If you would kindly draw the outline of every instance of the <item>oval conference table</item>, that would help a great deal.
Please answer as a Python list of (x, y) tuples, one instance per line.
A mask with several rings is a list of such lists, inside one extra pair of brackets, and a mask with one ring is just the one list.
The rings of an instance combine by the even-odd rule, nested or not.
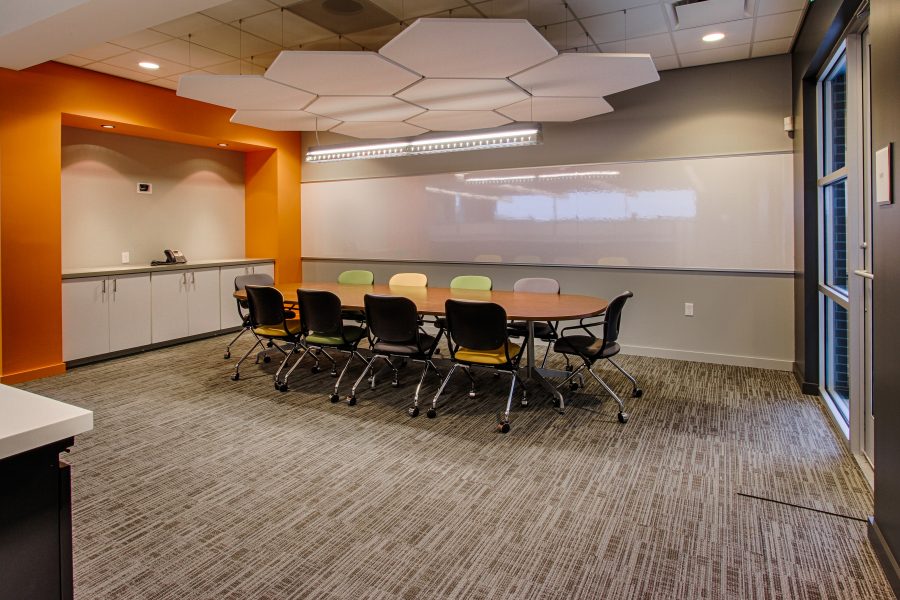
[[(536, 321), (555, 321), (572, 320), (601, 315), (609, 304), (604, 298), (567, 294), (543, 294), (495, 290), (489, 291), (428, 287), (391, 286), (383, 284), (368, 285), (350, 284), (340, 284), (333, 282), (288, 282), (275, 285), (288, 303), (296, 301), (297, 289), (323, 290), (332, 292), (339, 297), (343, 308), (364, 310), (364, 295), (369, 294), (402, 296), (414, 301), (419, 313), (430, 315), (443, 315), (445, 311), (445, 301), (450, 298), (493, 302), (503, 307), (509, 319), (527, 322), (529, 334), (527, 342), (527, 378), (537, 380), (556, 400), (560, 410), (564, 410), (564, 398), (557, 388), (544, 377), (548, 376), (566, 377), (571, 373), (552, 369), (538, 368), (535, 363), (533, 328)], [(246, 294), (242, 289), (234, 293), (235, 298), (246, 299)]]

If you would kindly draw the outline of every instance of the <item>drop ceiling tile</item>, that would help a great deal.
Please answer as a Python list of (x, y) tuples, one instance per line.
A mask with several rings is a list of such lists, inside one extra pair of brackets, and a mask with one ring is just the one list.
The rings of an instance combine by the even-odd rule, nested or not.
[(336, 126), (330, 131), (340, 134), (363, 139), (381, 139), (416, 136), (426, 132), (429, 130), (404, 122), (347, 122)]
[(346, 34), (344, 37), (359, 45), (364, 47), (368, 50), (376, 51), (379, 49), (401, 32), (403, 28), (399, 23), (355, 33)]
[(256, 75), (233, 76), (219, 75), (189, 75), (181, 78), (178, 90), (178, 96), (236, 109), (256, 109), (301, 110), (315, 97), (305, 92), (277, 83)]
[(247, 125), (275, 131), (326, 131), (339, 124), (339, 121), (315, 115), (299, 110), (237, 110), (230, 119), (231, 123)]
[(171, 36), (149, 29), (139, 31), (127, 36), (111, 40), (111, 43), (131, 49), (141, 49), (153, 45), (162, 43), (172, 39)]
[(107, 74), (143, 82), (149, 81), (157, 77), (154, 75), (149, 75), (128, 69), (100, 62), (95, 62), (84, 68)]
[(378, 53), (361, 51), (331, 52), (285, 51), (280, 54), (266, 73), (267, 78), (320, 95), (343, 96), (351, 95), (366, 96), (391, 95), (419, 80), (420, 76), (386, 59)]
[(396, 94), (399, 98), (431, 110), (491, 110), (514, 103), (529, 97), (525, 92), (505, 79), (449, 79), (427, 78)]
[(574, 14), (580, 18), (590, 17), (595, 15), (616, 12), (651, 5), (659, 5), (659, 0), (568, 0), (568, 4)]
[(54, 59), (57, 62), (74, 66), (81, 67), (88, 64), (92, 62), (91, 60), (72, 55), (68, 55)]
[(73, 53), (76, 56), (94, 61), (101, 61), (119, 55), (126, 53), (130, 50), (126, 48), (109, 43), (105, 43), (100, 45), (78, 51)]
[(613, 108), (604, 98), (536, 97), (499, 109), (498, 112), (516, 121), (535, 121), (544, 122), (557, 121), (570, 122), (593, 116), (612, 112)]
[(263, 75), (265, 71), (265, 67), (246, 61), (231, 60), (230, 62), (208, 67), (203, 69), (209, 73), (220, 75)]
[(373, 3), (400, 19), (410, 23), (413, 19), (442, 12), (452, 9), (467, 6), (466, 0), (417, 0), (413, 1), (403, 0), (373, 0)]
[(324, 96), (316, 99), (305, 109), (310, 112), (342, 121), (402, 121), (423, 112), (422, 108), (414, 106), (406, 102), (390, 96)]
[(655, 56), (667, 56), (675, 54), (675, 50), (671, 35), (667, 34), (662, 34), (625, 40), (602, 45), (600, 47), (601, 51), (605, 52), (622, 53), (646, 53)]
[(216, 26), (201, 30), (192, 34), (191, 41), (230, 56), (244, 58), (280, 49), (277, 45), (230, 25), (218, 24)]
[(702, 2), (698, 2), (673, 6), (672, 16), (675, 29), (692, 28), (714, 25), (747, 17), (744, 0), (706, 0)]
[(345, 37), (334, 36), (332, 37), (303, 44), (301, 48), (294, 48), (294, 50), (313, 51), (363, 51), (361, 47)]
[[(153, 56), (143, 51), (131, 51), (131, 52), (110, 58), (103, 61), (107, 64), (136, 71), (136, 72), (149, 74), (151, 78), (166, 77), (190, 70), (190, 66), (176, 62)], [(137, 65), (143, 61), (150, 61), (158, 64), (160, 68), (155, 70), (145, 70)]]
[(754, 33), (754, 41), (760, 41), (784, 38), (793, 36), (799, 25), (802, 11), (791, 12), (769, 15), (757, 18)]
[(550, 25), (540, 27), (538, 31), (554, 48), (560, 51), (567, 50), (586, 45), (589, 41), (584, 31), (576, 21), (568, 21), (570, 22)]
[(625, 11), (625, 22), (626, 38), (640, 37), (664, 33), (668, 32), (669, 28), (664, 9), (661, 4), (653, 4), (644, 6)]
[(173, 90), (177, 90), (178, 83), (168, 78), (160, 78), (154, 79), (146, 82), (151, 84)]
[(200, 13), (196, 13), (158, 25), (151, 28), (156, 31), (164, 33), (173, 37), (180, 37), (195, 33), (202, 30), (219, 25), (218, 21)]
[[(710, 26), (677, 30), (672, 33), (675, 42), (675, 46), (678, 53), (701, 51), (750, 43), (753, 26), (753, 19), (744, 19)], [(703, 35), (717, 32), (724, 33), (726, 37), (719, 42), (707, 43), (702, 40)]]
[(581, 22), (594, 41), (600, 44), (626, 39), (626, 20), (624, 12), (620, 11), (587, 18), (581, 20)]
[(190, 43), (184, 40), (170, 38), (168, 41), (142, 49), (141, 52), (196, 68), (204, 68), (234, 60), (233, 57), (211, 50), (198, 44)]
[(512, 81), (533, 95), (556, 97), (568, 96), (579, 97), (597, 97), (607, 95), (656, 81), (660, 79), (650, 56), (639, 54), (569, 54), (561, 55), (557, 58), (512, 77)]
[(281, 11), (266, 0), (233, 0), (202, 11), (202, 13), (212, 18), (222, 22), (231, 22), (257, 15), (269, 11), (281, 12)]
[(675, 69), (679, 68), (680, 66), (677, 56), (673, 55), (671, 56), (655, 57), (653, 58), (657, 71), (661, 71)]
[(679, 57), (682, 66), (687, 67), (745, 59), (749, 58), (750, 50), (750, 44), (743, 44), (743, 45), (724, 47), (680, 54)]
[(252, 63), (254, 64), (268, 69), (281, 53), (281, 51), (274, 51), (272, 52), (253, 56)]
[(399, 63), (416, 72), (429, 77), (505, 77), (556, 56), (557, 52), (530, 24), (522, 20), (490, 19), (420, 19), (378, 51), (384, 56)]
[(573, 18), (571, 13), (567, 10), (562, 0), (493, 0), (478, 5), (482, 12), (492, 18), (516, 18), (527, 19), (536, 26), (561, 23)]
[(510, 123), (511, 119), (492, 111), (427, 111), (406, 121), (421, 127), (435, 131), (463, 131), (496, 127)]
[(758, 57), (789, 53), (792, 42), (792, 38), (784, 38), (782, 39), (770, 40), (753, 43), (750, 56), (754, 58)]
[(798, 10), (802, 10), (809, 2), (809, 0), (758, 0), (757, 17), (761, 16)]
[(291, 47), (334, 36), (333, 33), (289, 11), (273, 10), (243, 20), (241, 26), (244, 31), (283, 47)]

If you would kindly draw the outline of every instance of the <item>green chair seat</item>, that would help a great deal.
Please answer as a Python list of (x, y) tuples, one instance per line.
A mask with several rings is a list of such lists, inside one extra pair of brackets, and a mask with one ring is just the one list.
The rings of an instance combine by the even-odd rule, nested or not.
[(345, 325), (343, 329), (343, 338), (339, 333), (323, 332), (310, 332), (305, 339), (308, 344), (331, 346), (339, 346), (356, 342), (365, 336), (365, 329), (355, 326)]

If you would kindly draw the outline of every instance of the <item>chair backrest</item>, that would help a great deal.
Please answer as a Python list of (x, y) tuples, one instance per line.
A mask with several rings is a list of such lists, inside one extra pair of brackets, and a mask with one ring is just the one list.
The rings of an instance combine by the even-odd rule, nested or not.
[(550, 278), (523, 278), (516, 281), (513, 289), (517, 292), (556, 294), (560, 294), (560, 286), (557, 280)]
[(490, 291), (492, 288), (492, 281), (488, 276), (474, 275), (461, 275), (453, 278), (450, 283), (450, 288), (457, 289), (477, 290)]
[(370, 285), (374, 283), (374, 275), (371, 271), (363, 270), (348, 270), (340, 273), (338, 277), (338, 284), (345, 284)]
[(501, 347), (508, 340), (507, 327), (507, 317), (504, 308), (496, 303), (464, 300), (449, 299), (444, 303), (449, 334), (454, 343), (471, 350), (493, 350)]
[(234, 278), (234, 287), (235, 291), (243, 290), (247, 285), (262, 286), (271, 286), (275, 283), (273, 277), (264, 273), (255, 274), (239, 275)]
[(266, 286), (258, 286), (250, 284), (245, 286), (249, 310), (250, 323), (254, 327), (276, 325), (282, 325), (285, 319), (284, 310), (284, 299), (282, 293), (274, 287)]
[(426, 275), (421, 273), (397, 273), (390, 278), (389, 283), (390, 286), (423, 287), (427, 287), (428, 280)]
[(604, 346), (616, 342), (618, 337), (620, 328), (621, 314), (625, 303), (629, 298), (633, 297), (633, 293), (629, 291), (625, 291), (613, 299), (609, 304), (606, 310), (605, 316), (604, 339)]
[(341, 302), (338, 296), (328, 291), (298, 289), (298, 305), (303, 330), (312, 332), (325, 333), (340, 333), (343, 329), (343, 321), (341, 315)]
[(383, 341), (391, 343), (406, 343), (416, 339), (418, 331), (418, 316), (416, 306), (414, 302), (404, 297), (366, 294), (364, 298), (367, 321), (370, 330), (373, 336)]

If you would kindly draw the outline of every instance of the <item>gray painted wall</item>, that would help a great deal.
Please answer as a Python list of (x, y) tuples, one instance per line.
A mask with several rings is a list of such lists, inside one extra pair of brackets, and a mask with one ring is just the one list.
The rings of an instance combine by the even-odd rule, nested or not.
[[(571, 124), (545, 124), (543, 146), (416, 157), (303, 165), (303, 181), (313, 181), (452, 172), (466, 170), (791, 151), (792, 142), (783, 129), (783, 118), (791, 114), (790, 57), (786, 55), (663, 72), (659, 82), (610, 97), (614, 113)], [(636, 294), (626, 310), (622, 342), (633, 353), (790, 370), (794, 357), (794, 285), (791, 276), (590, 268), (545, 267), (541, 268), (483, 264), (451, 265), (432, 263), (357, 263), (303, 260), (303, 280), (332, 280), (345, 268), (370, 268), (382, 282), (392, 273), (405, 270), (427, 272), (433, 285), (446, 285), (454, 274), (467, 273), (488, 274), (498, 289), (509, 289), (518, 277), (541, 275), (559, 279), (564, 292), (595, 294), (608, 298), (627, 288)], [(343, 136), (322, 133), (303, 136), (304, 145), (324, 145), (351, 141)], [(695, 317), (683, 316), (685, 301), (695, 303)]]

